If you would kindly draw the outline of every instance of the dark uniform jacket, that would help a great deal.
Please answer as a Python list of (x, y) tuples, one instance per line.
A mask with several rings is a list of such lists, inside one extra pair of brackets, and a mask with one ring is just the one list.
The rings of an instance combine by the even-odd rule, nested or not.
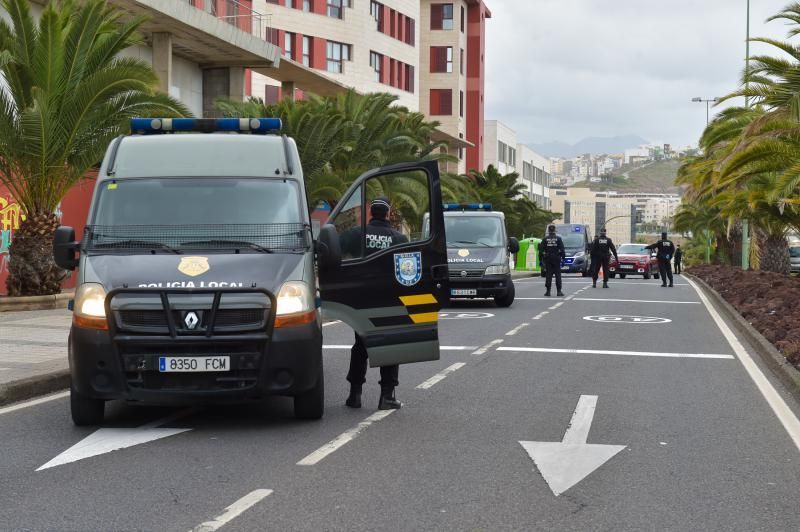
[(658, 260), (668, 261), (671, 260), (675, 252), (675, 247), (672, 241), (667, 239), (666, 241), (662, 239), (657, 242), (646, 247), (648, 250), (657, 250), (657, 256)]
[(593, 259), (599, 259), (601, 260), (608, 257), (611, 252), (617, 258), (617, 251), (612, 239), (603, 236), (599, 236), (590, 244), (590, 254)]
[(682, 254), (683, 254), (681, 249), (676, 249), (674, 253), (674, 257), (677, 262), (680, 262), (682, 258)]
[(563, 242), (560, 236), (556, 235), (547, 235), (541, 242), (539, 248), (540, 262), (559, 263), (565, 259), (565, 250)]
[[(400, 244), (407, 243), (409, 238), (392, 228), (391, 224), (385, 220), (377, 218), (372, 218), (366, 226), (365, 248), (367, 256), (384, 249)], [(342, 236), (341, 241), (342, 249), (346, 256), (355, 258), (361, 256), (361, 228), (357, 228), (346, 231)]]

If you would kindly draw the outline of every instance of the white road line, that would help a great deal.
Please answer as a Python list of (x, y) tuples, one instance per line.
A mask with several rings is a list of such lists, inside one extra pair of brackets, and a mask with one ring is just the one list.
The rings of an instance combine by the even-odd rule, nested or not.
[(213, 532), (219, 529), (273, 493), (272, 489), (258, 489), (251, 492), (227, 507), (223, 513), (209, 521), (207, 521), (193, 528), (191, 532)]
[(439, 373), (428, 379), (416, 387), (418, 389), (428, 389), (446, 378), (448, 374), (456, 371), (466, 365), (466, 363), (459, 362), (453, 364)]
[(549, 311), (544, 311), (540, 313), (532, 318), (534, 320), (539, 320), (546, 315), (549, 314)]
[(568, 427), (562, 439), (562, 443), (573, 444), (586, 444), (597, 404), (598, 396), (581, 395), (578, 403), (574, 411)]
[(530, 325), (529, 323), (523, 323), (506, 333), (506, 336), (513, 336), (517, 334), (521, 329)]
[(700, 302), (659, 300), (645, 300), (623, 299), (614, 299), (592, 298), (575, 298), (576, 301), (585, 301), (608, 302), (633, 302), (637, 303), (678, 304), (689, 304), (698, 305), (702, 303)]
[(356, 438), (360, 433), (374, 423), (379, 421), (397, 411), (395, 410), (382, 410), (374, 413), (361, 422), (357, 426), (346, 431), (338, 436), (333, 440), (316, 450), (298, 462), (297, 465), (306, 466), (314, 465), (318, 463), (326, 457)]
[(800, 450), (800, 421), (755, 363), (748, 352), (721, 317), (705, 295), (692, 280), (686, 279), (698, 294), (709, 313), (728, 342), (749, 375), (799, 450)]
[[(445, 351), (470, 351), (476, 349), (476, 346), (440, 346), (440, 350)], [(351, 349), (353, 345), (323, 345), (323, 349), (336, 350)]]
[(575, 298), (575, 295), (577, 294), (572, 294), (574, 295), (567, 296), (565, 299), (565, 301), (573, 300), (571, 299)]
[(324, 322), (322, 326), (325, 327), (342, 323), (341, 320), (336, 320), (329, 322), (325, 323)]
[(26, 408), (64, 398), (69, 396), (70, 391), (64, 391), (49, 395), (32, 400), (16, 404), (8, 407), (0, 408), (0, 415), (9, 413)]
[(486, 353), (490, 349), (494, 346), (499, 344), (504, 341), (501, 339), (496, 339), (481, 347), (473, 352), (472, 355), (482, 355)]
[(649, 352), (627, 351), (593, 350), (589, 349), (568, 349), (546, 348), (518, 347), (499, 347), (497, 351), (528, 352), (553, 353), (582, 354), (615, 355), (626, 356), (651, 357), (676, 358), (720, 359), (734, 359), (735, 357), (731, 355), (721, 354), (690, 353)]

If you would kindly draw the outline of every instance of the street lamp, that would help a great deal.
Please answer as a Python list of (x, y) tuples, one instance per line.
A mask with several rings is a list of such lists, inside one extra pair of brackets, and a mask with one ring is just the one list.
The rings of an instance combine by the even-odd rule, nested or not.
[(709, 119), (710, 105), (712, 103), (716, 104), (720, 99), (716, 97), (711, 99), (705, 99), (701, 97), (694, 97), (691, 101), (695, 103), (706, 103), (707, 111), (706, 116), (707, 114), (707, 127), (709, 123)]

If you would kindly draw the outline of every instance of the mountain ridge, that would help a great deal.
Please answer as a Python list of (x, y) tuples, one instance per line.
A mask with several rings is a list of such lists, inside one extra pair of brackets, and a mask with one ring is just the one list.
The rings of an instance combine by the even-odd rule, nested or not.
[(574, 144), (570, 144), (559, 141), (554, 141), (543, 143), (528, 145), (536, 152), (549, 157), (553, 157), (572, 158), (587, 153), (593, 154), (614, 153), (622, 153), (627, 149), (636, 148), (643, 144), (648, 144), (648, 141), (640, 136), (634, 134), (610, 137), (587, 137)]

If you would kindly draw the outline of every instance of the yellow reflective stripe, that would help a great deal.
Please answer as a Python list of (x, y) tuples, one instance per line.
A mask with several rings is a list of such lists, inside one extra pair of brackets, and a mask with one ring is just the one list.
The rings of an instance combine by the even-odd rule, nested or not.
[(423, 295), (401, 296), (400, 299), (404, 306), (411, 306), (432, 304), (436, 304), (437, 302), (436, 298), (431, 294), (421, 294)]
[(426, 313), (410, 314), (409, 316), (415, 324), (428, 323), (436, 323), (438, 320), (438, 312), (432, 312), (430, 313)]

